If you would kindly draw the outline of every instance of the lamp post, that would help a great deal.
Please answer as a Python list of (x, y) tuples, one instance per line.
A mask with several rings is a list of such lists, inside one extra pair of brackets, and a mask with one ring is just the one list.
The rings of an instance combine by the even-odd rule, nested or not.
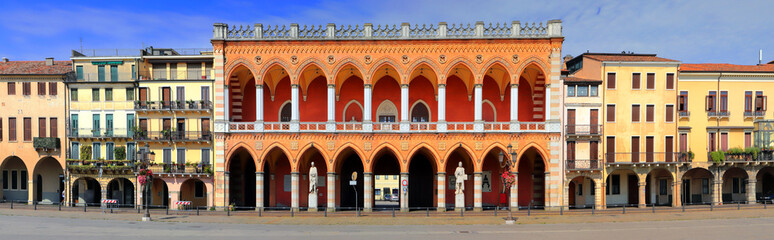
[(502, 179), (504, 184), (507, 189), (508, 197), (508, 218), (506, 219), (506, 223), (513, 224), (514, 220), (512, 214), (512, 208), (510, 196), (511, 190), (511, 185), (515, 182), (510, 182), (509, 178), (515, 178), (511, 172), (511, 168), (513, 164), (513, 161), (516, 157), (517, 153), (513, 149), (513, 147), (510, 143), (507, 147), (507, 151), (511, 156), (511, 158), (505, 158), (505, 154), (502, 150), (498, 155), (500, 166), (503, 170)]
[(155, 158), (155, 153), (148, 151), (149, 146), (146, 142), (145, 149), (140, 149), (137, 153), (139, 159), (142, 163), (138, 172), (143, 173), (138, 177), (143, 178), (140, 182), (144, 183), (143, 186), (145, 194), (144, 205), (145, 210), (144, 214), (142, 218), (143, 221), (151, 221), (149, 209), (149, 201), (151, 193), (150, 194), (150, 189), (152, 185), (153, 178), (152, 173), (148, 168), (150, 165), (151, 158)]

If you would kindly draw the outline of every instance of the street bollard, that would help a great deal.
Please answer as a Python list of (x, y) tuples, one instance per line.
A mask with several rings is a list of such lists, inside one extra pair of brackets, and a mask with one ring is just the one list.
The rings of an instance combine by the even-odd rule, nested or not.
[(33, 202), (34, 210), (37, 210), (37, 203), (35, 202)]
[(592, 215), (596, 215), (595, 214), (596, 205), (592, 206)]
[[(10, 209), (13, 209), (13, 201), (10, 201)], [(765, 202), (764, 203), (765, 205)]]
[(497, 216), (498, 208), (500, 207), (495, 207), (494, 217), (495, 216)]
[(737, 210), (741, 210), (740, 205), (739, 201), (738, 203), (737, 201)]
[(763, 201), (764, 209), (767, 209), (767, 205), (765, 200)]
[(324, 207), (324, 217), (327, 217), (327, 208), (328, 210), (327, 206), (325, 209)]
[(230, 216), (230, 212), (231, 208), (227, 206), (227, 216)]
[(426, 217), (429, 217), (429, 208), (426, 208)]
[(198, 206), (196, 209), (196, 213), (198, 217), (200, 213), (198, 212), (200, 211)]
[(560, 206), (560, 215), (563, 215), (563, 206)]
[(463, 217), (464, 217), (464, 207), (460, 209), (460, 216)]
[(169, 215), (169, 205), (166, 209), (166, 215)]
[(261, 217), (262, 217), (262, 208), (258, 208), (258, 216)]
[(711, 201), (710, 206), (710, 210), (713, 211), (714, 209), (713, 203)]
[(655, 213), (655, 204), (652, 204), (652, 213)]
[(61, 208), (62, 204), (59, 204), (58, 206), (58, 210), (61, 211)]
[(392, 208), (392, 217), (393, 217), (397, 216), (395, 214), (395, 208)]
[(531, 216), (531, 202), (528, 206), (528, 216)]
[(291, 211), (291, 217), (294, 217), (294, 210), (292, 207), (290, 213)]
[(622, 214), (626, 214), (626, 206), (624, 203), (623, 207)]
[(681, 203), (682, 211), (683, 212), (685, 212), (685, 203), (683, 203), (682, 205)]

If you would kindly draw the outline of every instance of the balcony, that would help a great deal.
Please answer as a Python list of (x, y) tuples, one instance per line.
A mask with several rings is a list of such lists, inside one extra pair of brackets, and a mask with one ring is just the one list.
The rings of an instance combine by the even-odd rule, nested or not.
[(134, 139), (139, 142), (141, 141), (156, 142), (212, 142), (212, 133), (209, 131), (175, 131), (167, 130), (165, 131), (139, 131), (134, 133)]
[(747, 118), (759, 119), (763, 119), (765, 116), (766, 112), (764, 111), (745, 111), (744, 113), (744, 117)]
[(46, 137), (34, 137), (33, 140), (33, 145), (36, 150), (40, 150), (47, 151), (56, 150), (60, 149), (60, 139), (58, 138)]
[(599, 124), (586, 124), (584, 125), (565, 125), (565, 132), (567, 138), (581, 138), (585, 137), (590, 138), (599, 138), (602, 134), (603, 125)]
[(175, 73), (170, 73), (167, 68), (150, 71), (140, 71), (139, 74), (141, 81), (166, 80), (213, 80), (213, 76), (210, 70), (202, 70), (200, 65), (198, 69), (188, 69), (184, 71), (180, 70), (175, 71)]
[(70, 82), (78, 82), (99, 83), (127, 83), (135, 81), (136, 76), (129, 72), (120, 72), (117, 74), (111, 74), (106, 70), (105, 74), (92, 73), (84, 74), (68, 80)]
[(148, 167), (154, 174), (159, 175), (163, 174), (176, 175), (210, 175), (214, 172), (210, 165), (206, 164), (200, 164), (196, 163), (192, 164), (191, 163), (185, 164), (181, 164), (167, 163), (165, 164), (158, 164), (152, 165)]
[(712, 118), (714, 117), (723, 118), (727, 118), (730, 116), (730, 112), (728, 111), (709, 111), (711, 112), (707, 112), (708, 117)]
[(566, 160), (566, 170), (571, 171), (580, 171), (597, 170), (601, 170), (602, 165), (600, 164), (600, 160), (595, 159), (593, 160), (585, 159), (583, 160), (579, 159), (575, 159), (573, 160)]
[(212, 111), (213, 105), (211, 101), (207, 100), (190, 100), (186, 101), (158, 101), (160, 102), (152, 101), (134, 101), (134, 109), (137, 111)]
[(691, 159), (685, 154), (677, 152), (622, 152), (618, 153), (605, 153), (605, 160), (607, 164), (669, 164), (685, 162), (690, 162)]
[(515, 123), (505, 122), (445, 122), (441, 123), (435, 122), (408, 122), (404, 123), (396, 122), (373, 122), (369, 123), (359, 122), (302, 122), (298, 123), (290, 122), (215, 122), (215, 129), (221, 129), (225, 132), (238, 133), (243, 132), (247, 133), (262, 132), (285, 132), (289, 133), (302, 132), (318, 132), (322, 133), (345, 132), (355, 132), (360, 133), (364, 132), (383, 133), (409, 133), (426, 132), (431, 133), (446, 132), (450, 133), (479, 132), (502, 132), (506, 133), (519, 132), (535, 132), (539, 133), (560, 132), (559, 122), (545, 123), (547, 122), (519, 122)]
[(79, 50), (72, 50), (72, 57), (114, 57), (118, 56), (119, 57), (136, 57), (140, 56), (140, 49), (81, 49)]
[(135, 171), (135, 167), (130, 160), (89, 160), (67, 159), (66, 163), (68, 171), (75, 174), (99, 174), (99, 169), (103, 169), (103, 174), (131, 174)]
[(73, 138), (83, 138), (81, 139), (90, 138), (100, 138), (98, 139), (107, 138), (132, 138), (134, 134), (131, 130), (128, 130), (125, 128), (99, 129), (89, 128), (80, 128), (74, 129), (70, 128), (67, 132), (68, 137)]
[(689, 118), (690, 116), (690, 111), (678, 111), (678, 117), (681, 118)]

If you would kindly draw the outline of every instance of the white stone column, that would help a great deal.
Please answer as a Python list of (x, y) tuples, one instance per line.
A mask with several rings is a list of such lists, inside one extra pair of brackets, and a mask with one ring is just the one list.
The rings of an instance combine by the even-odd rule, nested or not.
[(638, 183), (638, 198), (639, 198), (638, 202), (638, 206), (639, 208), (643, 208), (646, 207), (646, 198), (650, 197), (645, 195), (646, 191), (647, 181), (646, 183), (643, 179), (642, 181)]
[(712, 191), (711, 196), (712, 196), (711, 200), (713, 205), (721, 205), (722, 203), (722, 186), (723, 182), (721, 177), (716, 177), (712, 182)]
[(409, 182), (409, 173), (405, 172), (401, 172), (403, 173), (400, 173), (400, 188), (399, 192), (400, 196), (399, 195), (400, 205), (400, 211), (403, 212), (408, 212), (409, 210), (409, 195), (408, 186), (403, 187), (405, 186), (402, 185), (403, 181)]
[(365, 123), (370, 122), (373, 120), (371, 119), (372, 113), (372, 85), (370, 84), (365, 84), (364, 87), (364, 96), (363, 117), (363, 122)]
[(545, 120), (548, 121), (552, 119), (551, 112), (551, 88), (550, 84), (546, 84), (545, 87), (545, 112)]
[(262, 172), (257, 172), (255, 173), (256, 179), (256, 211), (261, 210), (264, 206), (264, 173)]
[(299, 85), (297, 84), (292, 84), (291, 87), (291, 110), (292, 108), (291, 115), (291, 122), (299, 122), (300, 117), (299, 108)]
[(474, 106), (475, 104), (474, 110), (475, 108), (474, 115), (474, 119), (477, 123), (482, 121), (482, 84), (475, 84), (474, 87)]
[(483, 176), (481, 172), (477, 172), (475, 173), (474, 174), (474, 211), (481, 211), (483, 210), (482, 205), (482, 178)]
[(294, 211), (298, 211), (299, 207), (299, 172), (292, 172), (291, 175), (291, 207)]
[(517, 84), (512, 84), (510, 96), (510, 119), (511, 123), (519, 122), (518, 121), (518, 107), (519, 102), (518, 101), (519, 89), (519, 85)]
[(327, 120), (330, 124), (331, 123), (335, 122), (335, 111), (336, 113), (335, 106), (335, 85), (333, 84), (328, 84), (327, 87), (327, 115), (328, 113)]
[(515, 210), (518, 211), (518, 172), (512, 172), (515, 178), (515, 180), (510, 189), (510, 200), (509, 198), (511, 211)]
[[(229, 100), (230, 102), (229, 87), (228, 85), (224, 85), (224, 109), (225, 107), (224, 115), (224, 119), (226, 122), (230, 122), (231, 120), (229, 114), (230, 116), (230, 109), (231, 111)], [(228, 129), (228, 126), (225, 128)]]
[(438, 102), (437, 107), (438, 105), (437, 114), (438, 114), (437, 121), (438, 126), (437, 128), (439, 132), (446, 132), (447, 130), (447, 126), (445, 117), (446, 99), (446, 95), (445, 90), (446, 84), (438, 84), (438, 96), (437, 100)]
[(255, 102), (255, 106), (256, 122), (263, 122), (264, 117), (263, 112), (263, 94), (262, 85), (260, 84), (256, 84), (255, 87), (255, 95), (256, 97)]
[(442, 212), (446, 210), (446, 202), (445, 198), (446, 188), (446, 173), (444, 172), (438, 172), (437, 177), (437, 210)]
[(604, 195), (604, 191), (602, 191), (603, 183), (602, 179), (595, 179), (594, 182), (594, 192), (595, 190), (594, 200), (595, 208), (598, 209), (604, 209), (603, 203), (602, 205)]
[(409, 85), (407, 84), (402, 84), (401, 87), (401, 112), (400, 121), (403, 122), (409, 122), (410, 118), (409, 117)]
[(332, 172), (328, 172), (327, 175), (326, 190), (327, 188), (327, 211), (331, 212), (335, 211), (336, 207), (336, 174)]
[(373, 207), (373, 196), (374, 198), (373, 189), (373, 173), (369, 172), (364, 172), (364, 179), (363, 177), (364, 185), (364, 192), (363, 190), (364, 198), (363, 211), (367, 212), (371, 212)]

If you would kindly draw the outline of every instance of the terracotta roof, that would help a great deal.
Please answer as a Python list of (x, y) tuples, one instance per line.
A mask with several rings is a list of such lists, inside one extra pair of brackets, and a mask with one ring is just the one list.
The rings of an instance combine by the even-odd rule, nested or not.
[(680, 62), (676, 60), (658, 57), (654, 54), (619, 54), (597, 53), (584, 53), (582, 55), (591, 59), (602, 61), (619, 62)]
[(44, 61), (10, 61), (8, 62), (0, 62), (0, 75), (20, 75), (24, 74), (33, 75), (51, 75), (64, 74), (73, 71), (72, 67), (72, 63), (69, 61), (54, 61), (54, 64), (51, 66), (47, 66)]
[(755, 72), (774, 73), (774, 64), (756, 65), (746, 65), (724, 64), (717, 64), (709, 63), (707, 64), (682, 64), (680, 68), (680, 72)]
[(574, 77), (565, 77), (564, 80), (566, 82), (601, 82), (601, 80), (590, 79)]

